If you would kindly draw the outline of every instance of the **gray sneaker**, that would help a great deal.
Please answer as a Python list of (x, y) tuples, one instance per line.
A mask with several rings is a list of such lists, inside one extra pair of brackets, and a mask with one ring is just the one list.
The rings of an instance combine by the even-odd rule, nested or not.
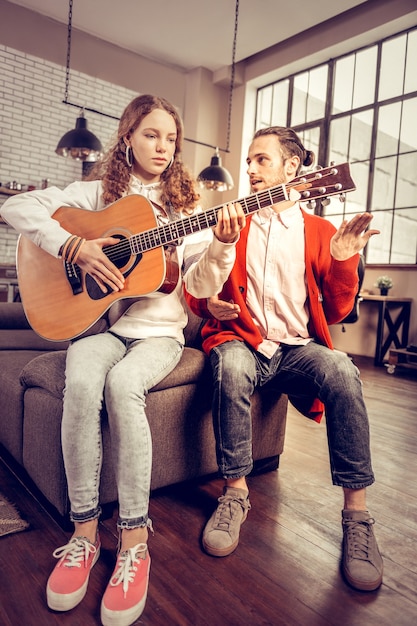
[(220, 557), (227, 556), (235, 550), (238, 544), (241, 524), (245, 521), (250, 507), (248, 492), (243, 489), (229, 487), (225, 486), (223, 494), (218, 500), (218, 504), (217, 508), (207, 523), (203, 533), (202, 543), (205, 550), (209, 555)]
[(347, 581), (352, 587), (362, 591), (372, 591), (377, 589), (382, 583), (383, 569), (383, 563), (373, 531), (372, 525), (376, 522), (370, 515), (368, 511), (342, 510), (343, 544), (342, 571)]

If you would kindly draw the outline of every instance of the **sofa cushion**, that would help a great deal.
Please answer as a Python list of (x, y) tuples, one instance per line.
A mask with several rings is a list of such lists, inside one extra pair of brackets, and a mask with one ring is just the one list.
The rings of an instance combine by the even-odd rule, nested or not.
[(20, 374), (20, 379), (21, 383), (25, 388), (38, 387), (47, 391), (56, 398), (61, 400), (65, 382), (66, 349), (62, 351), (50, 352), (41, 354), (27, 364), (22, 370)]
[(194, 348), (185, 347), (181, 357), (180, 361), (173, 371), (168, 374), (162, 381), (152, 388), (152, 391), (158, 391), (171, 388), (200, 382), (202, 375), (208, 368), (208, 359), (202, 351)]
[[(41, 354), (26, 364), (20, 374), (20, 379), (21, 383), (25, 388), (36, 387), (44, 389), (50, 393), (56, 398), (62, 398), (65, 381), (65, 373), (66, 351), (58, 351)], [(178, 386), (197, 382), (200, 378), (204, 370), (207, 366), (207, 359), (201, 351), (194, 348), (185, 348), (178, 366), (164, 379), (153, 388), (153, 390), (160, 390)]]

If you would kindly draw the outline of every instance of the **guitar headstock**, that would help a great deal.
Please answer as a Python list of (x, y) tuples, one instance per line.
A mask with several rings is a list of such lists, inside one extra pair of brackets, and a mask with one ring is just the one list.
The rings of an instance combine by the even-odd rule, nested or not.
[(309, 201), (334, 195), (354, 191), (356, 188), (355, 184), (351, 177), (350, 172), (349, 163), (334, 165), (324, 168), (306, 173), (292, 180), (285, 185), (290, 198), (292, 189), (299, 194), (298, 201)]

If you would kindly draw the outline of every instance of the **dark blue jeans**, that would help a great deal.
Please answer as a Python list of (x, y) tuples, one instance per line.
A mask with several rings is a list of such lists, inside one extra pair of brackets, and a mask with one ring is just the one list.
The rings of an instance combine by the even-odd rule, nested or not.
[(256, 387), (268, 384), (276, 389), (277, 394), (286, 393), (297, 407), (309, 407), (313, 398), (319, 398), (324, 403), (331, 473), (333, 484), (348, 488), (359, 489), (371, 485), (374, 481), (370, 456), (368, 416), (364, 402), (359, 371), (349, 358), (343, 353), (329, 349), (312, 341), (305, 346), (289, 346), (281, 345), (271, 360), (253, 350), (241, 341), (233, 340), (214, 348), (210, 354), (214, 382), (213, 415), (217, 458), (220, 474), (227, 479), (238, 478), (249, 474), (253, 466), (252, 453), (250, 399)]

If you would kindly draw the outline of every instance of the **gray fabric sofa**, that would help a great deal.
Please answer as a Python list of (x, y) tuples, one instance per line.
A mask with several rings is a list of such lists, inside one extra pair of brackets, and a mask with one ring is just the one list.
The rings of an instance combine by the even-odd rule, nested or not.
[[(39, 492), (44, 502), (61, 521), (67, 519), (68, 497), (60, 441), (60, 433), (66, 350), (67, 344), (50, 342), (39, 337), (30, 329), (21, 303), (0, 303), (0, 454), (8, 465)], [(190, 313), (190, 318), (186, 331), (186, 348), (179, 364), (164, 380), (151, 390), (147, 398), (147, 412), (153, 439), (153, 452), (152, 490), (179, 482), (210, 476), (217, 470), (211, 415), (211, 375), (208, 359), (199, 348), (199, 332), (202, 320)], [(266, 388), (252, 397), (253, 433), (253, 451), (256, 472), (276, 469), (283, 449), (288, 398), (284, 395), (276, 399), (272, 391)], [(103, 505), (110, 505), (118, 500), (113, 471), (109, 427), (103, 410), (103, 432), (104, 454), (101, 482), (100, 500)]]

